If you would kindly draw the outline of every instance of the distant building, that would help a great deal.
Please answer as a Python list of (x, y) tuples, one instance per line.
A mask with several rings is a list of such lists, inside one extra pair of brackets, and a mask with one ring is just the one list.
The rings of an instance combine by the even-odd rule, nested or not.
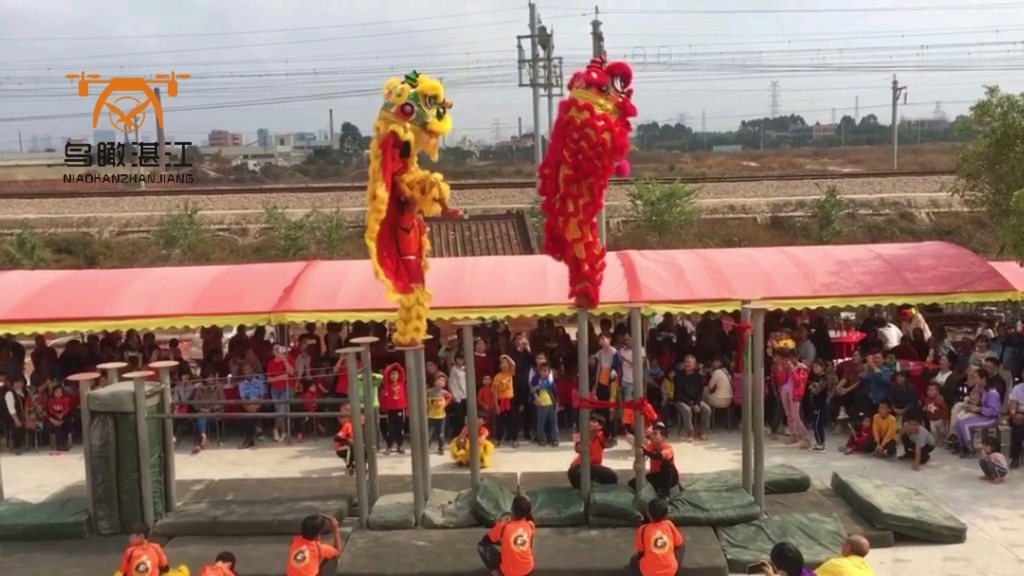
[(715, 145), (711, 148), (713, 153), (739, 153), (743, 151), (742, 145)]
[(107, 129), (98, 129), (93, 131), (92, 140), (94, 145), (101, 142), (118, 142), (118, 134), (115, 130)]
[(834, 123), (827, 124), (815, 123), (812, 130), (812, 139), (816, 140), (821, 138), (834, 136), (838, 130), (839, 126), (838, 124)]
[(239, 147), (243, 146), (243, 136), (239, 133), (233, 133), (222, 130), (213, 130), (209, 132), (208, 141), (210, 147), (222, 148)]
[(257, 129), (257, 145), (261, 147), (269, 147), (275, 145), (274, 138), (268, 129), (264, 128)]

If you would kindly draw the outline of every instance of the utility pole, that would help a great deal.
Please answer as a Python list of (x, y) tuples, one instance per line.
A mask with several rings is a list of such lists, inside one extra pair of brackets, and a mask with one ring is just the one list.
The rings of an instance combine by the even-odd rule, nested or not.
[(845, 147), (845, 122), (841, 122), (840, 124), (841, 140), (841, 147)]
[(831, 123), (834, 124), (836, 123), (836, 109), (832, 107), (831, 112)]
[[(553, 122), (554, 98), (562, 96), (562, 58), (553, 56), (553, 40), (552, 35), (545, 26), (541, 25), (536, 5), (530, 1), (529, 6), (529, 35), (517, 36), (519, 87), (530, 87), (532, 92), (533, 106), (534, 156), (535, 163), (538, 168), (543, 158), (542, 146), (544, 139), (541, 132), (540, 111), (541, 87), (548, 97), (549, 117), (549, 133)], [(528, 39), (530, 44), (530, 52), (528, 57), (523, 43)], [(544, 57), (541, 56), (540, 50), (544, 50)]]
[(701, 115), (701, 130), (703, 134), (704, 145), (703, 147), (706, 152), (708, 148), (708, 136), (706, 126), (706, 115), (705, 110), (702, 110)]
[[(157, 137), (159, 161), (161, 167), (165, 164), (166, 158), (166, 147), (164, 126), (160, 115), (155, 115), (157, 122)], [(155, 88), (154, 91), (158, 103), (160, 103), (161, 97), (161, 93), (160, 88)]]
[[(592, 57), (596, 59), (605, 58), (605, 53), (604, 36), (601, 28), (602, 23), (599, 19), (599, 8), (595, 5), (595, 17), (592, 23)], [(606, 208), (602, 208), (598, 216), (599, 239), (603, 245), (607, 246), (607, 219)]]
[(518, 138), (521, 139), (522, 137), (523, 131), (522, 116), (518, 117)]
[(494, 131), (494, 140), (495, 144), (501, 141), (501, 136), (502, 122), (499, 118), (495, 118), (492, 124)]
[(854, 117), (855, 121), (859, 123), (860, 119), (859, 114), (859, 96), (855, 96), (855, 104)]
[(533, 2), (529, 2), (529, 22), (531, 45), (531, 84), (533, 104), (534, 148), (534, 156), (535, 164), (538, 168), (542, 161), (540, 130), (540, 96), (539, 75), (539, 49), (537, 39), (538, 16), (536, 6)]
[[(333, 109), (329, 109), (329, 139), (331, 143), (330, 147), (333, 149), (335, 148), (334, 135), (335, 134), (334, 130)], [(340, 141), (338, 144), (338, 148), (340, 148)]]
[(769, 116), (773, 118), (776, 117), (781, 116), (781, 102), (780, 85), (778, 81), (772, 81), (770, 84), (770, 105)]
[(900, 86), (895, 74), (894, 73), (892, 84), (892, 101), (891, 124), (892, 153), (893, 159), (893, 171), (898, 170), (898, 132), (897, 111), (900, 95), (902, 94), (905, 105), (907, 98), (907, 86)]
[(18, 131), (19, 151), (19, 153), (23, 154), (24, 152), (22, 137), (22, 135), (21, 131)]

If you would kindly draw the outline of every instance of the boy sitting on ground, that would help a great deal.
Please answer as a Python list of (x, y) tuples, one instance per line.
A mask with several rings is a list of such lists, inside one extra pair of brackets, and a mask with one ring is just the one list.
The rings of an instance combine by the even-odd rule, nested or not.
[[(339, 558), (342, 550), (342, 542), (338, 520), (321, 515), (309, 515), (302, 521), (299, 534), (293, 538), (290, 548), (286, 571), (286, 576), (336, 576)], [(319, 537), (330, 524), (333, 538), (333, 545), (324, 544)]]
[[(617, 484), (618, 478), (615, 471), (603, 465), (603, 457), (607, 442), (603, 431), (604, 423), (603, 417), (598, 414), (592, 414), (589, 420), (589, 425), (587, 441), (589, 440), (591, 480), (593, 484)], [(568, 478), (572, 487), (578, 489), (581, 485), (581, 474), (583, 443), (584, 439), (581, 437), (575, 444), (576, 456), (567, 472)]]
[(895, 456), (896, 452), (897, 422), (892, 413), (892, 407), (890, 401), (884, 400), (879, 403), (878, 412), (872, 419), (872, 437), (864, 447), (864, 453), (873, 453), (878, 457), (890, 457)]
[(218, 554), (215, 559), (214, 563), (206, 566), (199, 572), (198, 576), (236, 576), (236, 558), (233, 553), (225, 551)]
[(916, 411), (912, 411), (905, 416), (904, 430), (901, 436), (901, 442), (904, 447), (904, 453), (899, 459), (906, 460), (912, 460), (912, 469), (916, 471), (924, 464), (930, 460), (930, 455), (935, 447), (935, 440), (933, 436), (922, 424), (923, 417)]
[(682, 563), (685, 553), (685, 539), (673, 523), (666, 519), (668, 515), (668, 506), (665, 500), (658, 497), (649, 502), (647, 510), (647, 522), (638, 529), (636, 541), (637, 554), (630, 559), (630, 573), (635, 576), (657, 576), (677, 574)]
[(499, 520), (477, 545), (478, 553), (484, 565), (492, 576), (527, 576), (533, 572), (535, 563), (533, 552), (533, 544), (536, 528), (531, 515), (532, 505), (526, 496), (518, 495), (513, 498), (511, 509), (511, 518)]
[(168, 560), (161, 545), (149, 540), (150, 528), (147, 524), (142, 524), (135, 528), (129, 538), (128, 545), (123, 555), (121, 563), (115, 576), (151, 576), (168, 574), (170, 569)]
[[(664, 424), (659, 422), (653, 428), (650, 441), (642, 448), (643, 456), (650, 459), (650, 472), (646, 474), (646, 480), (655, 490), (660, 498), (668, 498), (673, 488), (679, 486), (679, 475), (674, 460), (674, 450), (667, 438), (667, 428)], [(636, 489), (636, 482), (634, 478), (628, 482), (630, 488)]]
[(855, 452), (859, 453), (864, 452), (865, 447), (872, 437), (872, 419), (864, 415), (860, 429), (856, 429), (850, 424), (851, 433), (843, 450), (844, 454), (848, 455)]
[(984, 475), (980, 479), (984, 481), (988, 481), (994, 484), (1002, 484), (1008, 473), (1009, 469), (1007, 461), (1005, 457), (1001, 452), (1001, 443), (997, 438), (987, 437), (982, 439), (982, 456), (979, 463)]

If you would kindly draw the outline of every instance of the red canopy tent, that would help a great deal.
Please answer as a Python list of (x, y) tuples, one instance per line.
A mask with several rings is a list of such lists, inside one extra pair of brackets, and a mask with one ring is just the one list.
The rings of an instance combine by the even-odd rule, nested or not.
[(1024, 293), (1024, 268), (1016, 262), (1010, 261), (994, 261), (988, 263), (996, 270), (1021, 293)]
[[(630, 305), (643, 304), (647, 312), (736, 310), (742, 300), (757, 300), (779, 308), (854, 306), (879, 303), (928, 303), (1000, 301), (1019, 298), (1022, 290), (983, 259), (964, 248), (944, 242), (927, 243), (615, 252), (608, 255), (602, 306), (596, 313), (624, 312)], [(372, 274), (369, 261), (314, 261), (306, 262), (106, 270), (0, 271), (0, 332), (27, 333), (68, 332), (123, 328), (150, 329), (191, 326), (390, 318), (395, 309)], [(434, 292), (433, 316), (440, 319), (552, 315), (572, 313), (565, 266), (542, 255), (494, 257), (436, 258), (427, 279)]]

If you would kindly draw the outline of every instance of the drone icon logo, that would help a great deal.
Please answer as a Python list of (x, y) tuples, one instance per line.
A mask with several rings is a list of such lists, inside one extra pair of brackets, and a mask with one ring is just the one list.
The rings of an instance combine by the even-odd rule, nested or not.
[[(140, 77), (124, 77), (104, 79), (99, 74), (87, 74), (83, 71), (78, 74), (67, 74), (66, 78), (78, 81), (78, 92), (80, 97), (88, 97), (91, 84), (107, 84), (98, 97), (93, 113), (93, 128), (97, 128), (101, 113), (107, 109), (111, 126), (121, 132), (131, 134), (138, 132), (146, 120), (146, 110), (152, 105), (158, 126), (164, 127), (164, 118), (162, 105), (153, 85), (160, 84), (167, 84), (167, 96), (172, 97), (178, 96), (178, 80), (191, 78), (190, 74), (178, 74), (172, 71), (170, 75), (161, 74), (152, 79), (147, 79)], [(141, 93), (145, 99), (140, 99), (134, 96), (124, 95), (112, 100), (111, 95), (115, 92), (124, 92)]]

